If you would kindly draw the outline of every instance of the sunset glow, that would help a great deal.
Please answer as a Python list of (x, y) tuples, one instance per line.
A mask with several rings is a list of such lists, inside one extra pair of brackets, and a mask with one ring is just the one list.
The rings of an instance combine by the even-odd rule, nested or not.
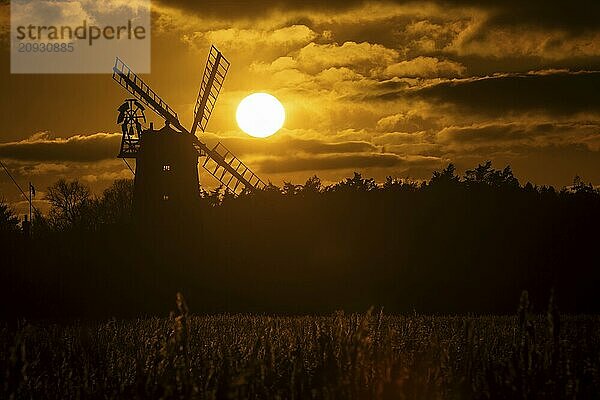
[(351, 0), (213, 1), (183, 0), (0, 0), (0, 111), (0, 355), (1, 398), (68, 398), (287, 399), (593, 399), (600, 389), (600, 262), (600, 138), (600, 1)]
[(266, 93), (255, 93), (248, 96), (241, 101), (237, 109), (236, 115), (236, 119), (239, 126), (243, 131), (254, 137), (261, 138), (269, 137), (278, 131), (282, 127), (285, 120), (285, 111), (283, 106), (276, 97)]
[[(210, 7), (190, 0), (152, 1), (153, 26), (146, 34), (152, 42), (151, 69), (148, 75), (137, 64), (138, 52), (116, 52), (175, 110), (184, 125), (190, 127), (203, 69), (213, 43), (232, 64), (203, 136), (208, 143), (221, 142), (266, 181), (300, 183), (315, 174), (328, 183), (343, 180), (357, 170), (383, 184), (388, 176), (425, 180), (452, 161), (460, 172), (489, 159), (496, 165), (510, 165), (521, 182), (559, 187), (571, 184), (575, 174), (597, 185), (600, 180), (600, 112), (597, 87), (600, 80), (600, 29), (597, 18), (600, 1), (564, 10), (564, 5), (553, 2), (542, 6), (508, 3), (431, 1), (424, 4), (397, 2), (268, 2), (256, 8), (243, 2), (211, 2)], [(94, 193), (100, 193), (117, 178), (131, 178), (131, 171), (116, 157), (122, 134), (115, 122), (115, 110), (122, 103), (121, 92), (106, 74), (51, 74), (30, 76), (10, 74), (10, 46), (4, 46), (1, 102), (5, 111), (0, 157), (22, 182), (32, 179), (29, 172), (35, 170), (38, 187), (51, 186), (57, 175), (87, 181)], [(284, 127), (248, 127), (235, 116), (242, 99), (256, 92), (270, 93), (283, 103)], [(0, 191), (19, 212), (28, 211), (19, 192), (8, 179), (0, 182)], [(52, 25), (78, 27), (89, 16), (78, 8), (52, 21)], [(108, 11), (142, 2), (118, 0), (93, 8)], [(8, 33), (10, 2), (0, 8)], [(148, 111), (148, 120), (160, 128), (163, 119)], [(113, 66), (112, 53), (93, 65)], [(30, 23), (41, 27), (37, 14), (51, 12), (41, 8)], [(267, 140), (257, 140), (254, 136), (263, 137), (278, 131)], [(49, 8), (58, 2), (37, 2)]]

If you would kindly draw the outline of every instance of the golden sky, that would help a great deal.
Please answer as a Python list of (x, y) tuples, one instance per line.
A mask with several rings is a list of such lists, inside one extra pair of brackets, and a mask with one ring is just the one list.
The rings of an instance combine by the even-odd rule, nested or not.
[[(454, 161), (460, 171), (490, 158), (498, 168), (510, 164), (522, 183), (569, 185), (576, 174), (597, 185), (600, 181), (600, 21), (600, 1), (510, 1), (367, 2), (352, 0), (329, 2), (296, 0), (277, 2), (153, 0), (152, 73), (142, 76), (179, 114), (185, 126), (191, 125), (193, 106), (210, 44), (215, 44), (233, 64), (203, 140), (212, 143), (220, 139), (263, 178), (281, 186), (283, 180), (300, 183), (315, 173), (326, 182), (336, 181), (357, 171), (382, 181), (387, 175), (420, 179), (430, 177), (432, 171)], [(132, 176), (120, 159), (116, 159), (120, 138), (116, 109), (127, 95), (106, 75), (10, 75), (7, 2), (0, 3), (1, 62), (0, 67), (0, 158), (14, 171), (20, 182), (34, 181), (43, 197), (44, 188), (60, 177), (81, 179), (98, 192), (114, 179)], [(284, 129), (269, 139), (254, 139), (242, 133), (235, 123), (235, 108), (244, 95), (263, 90), (279, 98), (288, 113)], [(6, 177), (0, 177), (0, 195), (11, 202), (19, 198)], [(207, 176), (201, 183), (214, 185)]]

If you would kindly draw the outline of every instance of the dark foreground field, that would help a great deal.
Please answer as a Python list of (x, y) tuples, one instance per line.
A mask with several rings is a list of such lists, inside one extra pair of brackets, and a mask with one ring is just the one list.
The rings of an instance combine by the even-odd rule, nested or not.
[(597, 398), (600, 391), (600, 318), (589, 316), (559, 316), (554, 312), (531, 316), (522, 305), (516, 316), (394, 316), (372, 311), (362, 314), (337, 314), (326, 316), (277, 317), (246, 315), (190, 316), (180, 299), (177, 312), (167, 319), (112, 320), (96, 324), (22, 324), (2, 327), (0, 338), (0, 366), (2, 373), (2, 398), (42, 398), (53, 399), (98, 398), (305, 399), (361, 399), (584, 398)]

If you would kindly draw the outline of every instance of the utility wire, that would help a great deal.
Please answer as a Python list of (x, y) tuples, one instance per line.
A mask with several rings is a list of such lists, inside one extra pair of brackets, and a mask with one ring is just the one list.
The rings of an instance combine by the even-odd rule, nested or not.
[(12, 175), (3, 162), (0, 159), (0, 164), (6, 173), (10, 178), (14, 184), (19, 190), (25, 199), (27, 201), (30, 203), (35, 211), (38, 212), (38, 211), (35, 206), (33, 206), (31, 199), (25, 193), (17, 182)]

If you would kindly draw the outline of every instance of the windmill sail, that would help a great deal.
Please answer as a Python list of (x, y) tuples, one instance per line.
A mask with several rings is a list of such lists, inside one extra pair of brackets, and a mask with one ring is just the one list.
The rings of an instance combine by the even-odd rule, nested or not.
[(202, 165), (204, 169), (225, 186), (230, 191), (235, 194), (238, 194), (245, 190), (260, 189), (264, 189), (267, 185), (240, 160), (220, 142), (211, 149), (206, 150), (208, 155)]
[[(262, 189), (267, 185), (241, 161), (220, 143), (211, 148), (198, 139), (195, 135), (191, 135), (193, 145), (199, 157), (207, 157), (202, 163), (203, 168), (235, 195), (245, 190), (250, 191)], [(204, 132), (229, 67), (229, 63), (213, 45), (210, 53), (196, 105), (193, 132), (198, 125)], [(113, 79), (134, 96), (149, 107), (173, 126), (183, 133), (190, 134), (188, 130), (180, 123), (176, 112), (163, 100), (121, 60), (117, 57), (113, 71)]]
[(194, 135), (198, 127), (204, 132), (208, 123), (208, 121), (212, 112), (229, 68), (230, 64), (222, 55), (213, 44), (210, 50), (206, 66), (203, 75), (198, 96), (196, 102), (194, 112), (194, 121), (190, 132)]
[(117, 56), (113, 70), (112, 78), (130, 93), (152, 109), (159, 115), (163, 117), (167, 121), (181, 131), (188, 132), (180, 123), (176, 112), (164, 101), (139, 77), (122, 61)]

